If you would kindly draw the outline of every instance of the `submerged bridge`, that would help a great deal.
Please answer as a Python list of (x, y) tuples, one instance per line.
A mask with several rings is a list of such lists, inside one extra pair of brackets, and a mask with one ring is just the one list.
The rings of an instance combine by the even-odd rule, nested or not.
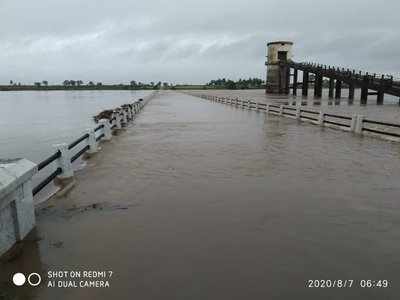
[[(26, 161), (9, 161), (0, 168), (0, 222), (0, 254), (14, 244), (24, 250), (0, 266), (0, 299), (106, 299), (239, 299), (325, 299), (328, 292), (331, 299), (398, 299), (399, 287), (395, 282), (400, 244), (397, 239), (400, 214), (399, 192), (400, 164), (398, 147), (385, 145), (377, 139), (362, 139), (333, 130), (321, 130), (322, 126), (335, 124), (359, 131), (374, 125), (359, 118), (319, 113), (298, 105), (280, 106), (276, 104), (208, 96), (209, 101), (170, 91), (162, 91), (154, 96), (115, 110), (88, 133), (65, 145), (56, 147), (52, 156), (37, 165)], [(116, 275), (96, 279), (109, 282), (109, 288), (83, 288), (47, 287), (50, 282), (92, 282), (90, 278), (51, 278), (47, 275), (56, 271), (84, 272), (110, 270)], [(40, 188), (55, 175), (65, 183), (76, 182), (75, 187), (33, 208), (32, 197), (40, 197)], [(306, 289), (311, 278), (354, 278), (354, 288)], [(36, 287), (14, 287), (10, 279), (17, 272), (27, 275), (37, 273), (42, 275), (42, 284)], [(359, 288), (366, 285), (365, 274), (384, 279), (387, 289)], [(75, 169), (70, 163), (83, 153), (88, 162), (85, 169)], [(304, 120), (318, 122), (318, 126), (298, 126)], [(31, 180), (37, 169), (40, 177), (40, 186)], [(215, 93), (201, 90), (195, 94)], [(34, 226), (37, 230), (26, 236)]]
[[(355, 88), (361, 88), (360, 104), (367, 104), (368, 96), (372, 95), (376, 96), (376, 104), (383, 104), (384, 100), (384, 95), (387, 94), (400, 97), (400, 81), (395, 81), (392, 75), (380, 75), (373, 73), (358, 71), (351, 69), (340, 68), (333, 66), (315, 63), (301, 62), (296, 62), (292, 60), (292, 54), (291, 50), (293, 43), (284, 41), (273, 42), (268, 44), (268, 60), (265, 64), (268, 66), (267, 83), (267, 92), (274, 93), (289, 94), (292, 89), (293, 95), (297, 95), (298, 88), (301, 87), (303, 96), (308, 96), (308, 89), (312, 83), (314, 87), (314, 97), (321, 98), (325, 78), (329, 79), (329, 98), (333, 98), (340, 99), (342, 95), (342, 90), (345, 86), (349, 89), (348, 98), (351, 103), (354, 100)], [(302, 82), (299, 81), (299, 71), (302, 71)]]

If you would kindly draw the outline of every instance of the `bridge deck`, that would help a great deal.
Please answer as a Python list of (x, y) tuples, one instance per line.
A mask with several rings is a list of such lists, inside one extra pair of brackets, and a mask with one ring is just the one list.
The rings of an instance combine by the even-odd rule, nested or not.
[[(318, 127), (299, 125), (294, 121), (236, 109), (228, 106), (218, 105), (180, 94), (167, 93), (151, 101), (132, 127), (109, 143), (103, 144), (104, 150), (88, 161), (88, 166), (77, 174), (77, 186), (65, 198), (52, 200), (38, 212), (38, 235), (42, 240), (29, 243), (19, 261), (2, 266), (2, 275), (16, 271), (81, 269), (113, 270), (110, 289), (20, 289), (24, 299), (117, 299), (317, 299), (342, 295), (354, 299), (393, 299), (399, 291), (398, 283), (386, 291), (372, 289), (320, 290), (304, 289), (306, 280), (315, 278), (350, 279), (370, 278), (395, 279), (398, 274), (398, 254), (400, 250), (397, 227), (400, 216), (399, 189), (400, 169), (398, 146), (372, 139), (360, 139), (332, 130), (322, 130)], [(1, 291), (11, 293), (15, 291), (3, 286)]]

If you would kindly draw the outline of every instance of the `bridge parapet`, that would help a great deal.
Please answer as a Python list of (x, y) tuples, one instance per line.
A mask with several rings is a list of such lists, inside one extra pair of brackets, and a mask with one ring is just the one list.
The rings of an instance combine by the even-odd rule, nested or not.
[(394, 76), (386, 74), (368, 73), (370, 72), (357, 71), (353, 69), (345, 68), (334, 67), (334, 66), (305, 62), (300, 62), (288, 61), (287, 65), (293, 68), (296, 68), (300, 70), (306, 70), (313, 73), (322, 73), (328, 76), (336, 76), (344, 79), (345, 80), (352, 80), (365, 81), (372, 83), (379, 84), (383, 84), (389, 86), (396, 84), (400, 85), (400, 82), (394, 81)]
[(237, 108), (247, 109), (283, 117), (293, 118), (299, 121), (305, 121), (310, 122), (313, 124), (325, 127), (332, 127), (360, 135), (368, 134), (393, 141), (400, 142), (400, 124), (393, 123), (389, 122), (372, 120), (362, 115), (355, 114), (351, 116), (331, 113), (324, 111), (318, 111), (302, 107), (302, 102), (299, 101), (296, 106), (290, 105), (285, 105), (270, 103), (262, 103), (249, 100), (240, 100), (237, 98), (221, 97), (209, 95), (188, 94), (214, 102), (232, 105)]
[(0, 160), (0, 227), (1, 231), (0, 238), (0, 255), (9, 250), (13, 245), (26, 237), (35, 225), (35, 218), (32, 191), (32, 177), (37, 171), (37, 165), (25, 159), (14, 159), (10, 160)]

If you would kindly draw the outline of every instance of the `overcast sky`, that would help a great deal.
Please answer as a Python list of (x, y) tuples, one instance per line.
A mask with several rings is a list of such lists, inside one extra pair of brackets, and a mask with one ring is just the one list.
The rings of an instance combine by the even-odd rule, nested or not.
[(400, 22), (398, 16), (400, 1), (394, 0), (369, 1), (365, 0), (248, 0), (244, 1), (198, 0), (148, 0), (144, 1), (130, 0), (23, 0), (0, 0), (0, 83), (7, 83), (11, 80), (30, 83), (47, 79), (50, 83), (58, 83), (66, 79), (78, 79), (118, 83), (133, 81), (163, 81), (187, 83), (201, 83), (220, 77), (236, 79), (240, 77), (265, 77), (266, 42), (279, 39), (292, 40), (294, 44), (294, 61), (311, 61), (360, 68), (367, 71), (393, 73), (398, 76), (400, 69)]

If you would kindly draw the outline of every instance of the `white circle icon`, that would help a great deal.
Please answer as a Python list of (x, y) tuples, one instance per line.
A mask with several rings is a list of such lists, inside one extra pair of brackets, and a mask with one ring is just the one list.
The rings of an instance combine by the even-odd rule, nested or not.
[(28, 277), (28, 283), (32, 286), (36, 287), (37, 286), (41, 283), (41, 276), (37, 273), (31, 273)]
[(16, 286), (21, 286), (25, 284), (26, 280), (26, 278), (24, 274), (22, 273), (15, 273), (12, 278), (13, 282)]

